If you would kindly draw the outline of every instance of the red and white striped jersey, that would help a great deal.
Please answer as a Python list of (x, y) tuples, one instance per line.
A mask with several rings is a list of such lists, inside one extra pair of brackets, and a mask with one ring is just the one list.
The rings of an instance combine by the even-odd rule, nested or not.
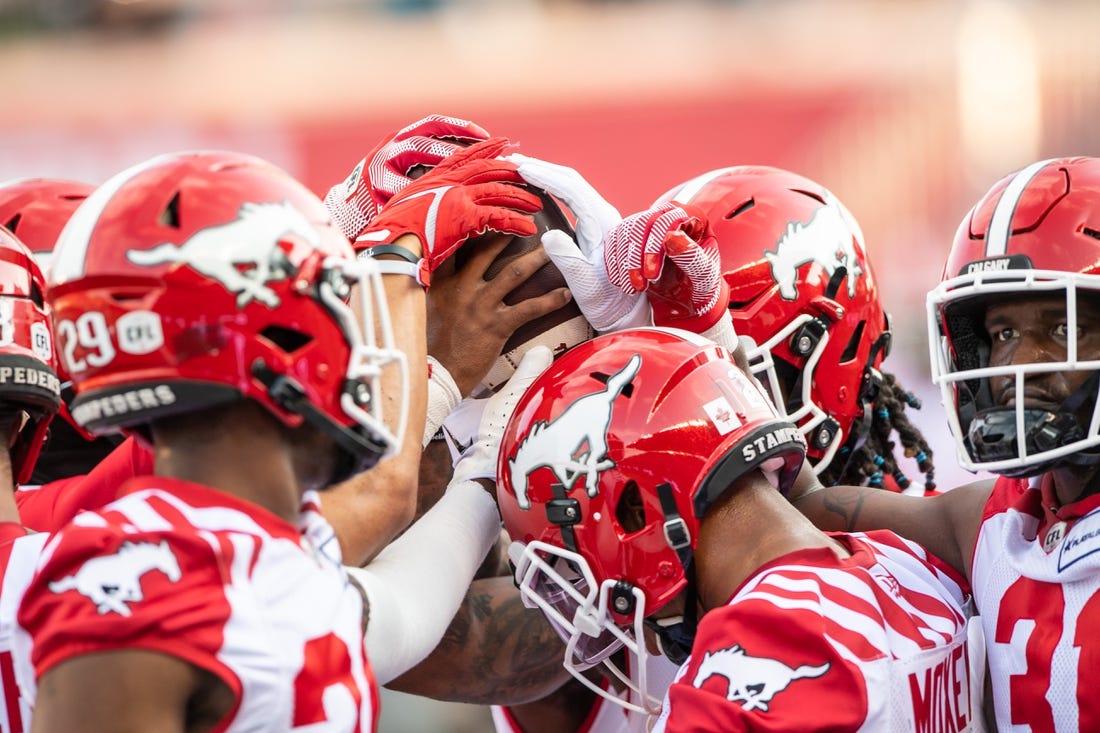
[(999, 478), (986, 505), (974, 553), (972, 572), (975, 599), (984, 626), (996, 717), (1001, 731), (1045, 733), (1100, 730), (1100, 700), (1091, 686), (1100, 678), (1100, 495), (1092, 495), (1073, 504), (1058, 507), (1049, 475), (1043, 476), (1038, 489), (1028, 488), (1028, 481)]
[(888, 532), (831, 535), (853, 553), (842, 560), (827, 548), (798, 551), (766, 564), (736, 592), (728, 604), (702, 616), (691, 656), (669, 689), (653, 732), (740, 730), (765, 731), (823, 730), (940, 732), (981, 730), (981, 677), (970, 668), (980, 669), (981, 650), (971, 649), (968, 639), (967, 593), (962, 580), (918, 546)]
[(48, 535), (44, 534), (28, 535), (20, 523), (1, 523), (0, 528), (0, 610), (0, 692), (2, 699), (0, 714), (0, 733), (25, 733), (30, 731), (30, 704), (19, 694), (19, 688), (34, 678), (28, 657), (13, 650), (16, 628), (16, 617), (20, 602), (36, 568)]
[[(83, 512), (50, 539), (18, 613), (17, 651), (32, 661), (36, 679), (63, 660), (82, 654), (138, 647), (174, 656), (218, 675), (235, 695), (235, 705), (219, 727), (220, 731), (367, 731), (375, 729), (378, 693), (364, 653), (361, 595), (344, 574), (334, 532), (316, 510), (315, 496), (307, 493), (298, 528), (255, 505), (209, 487), (162, 477), (145, 476), (131, 480), (120, 492), (122, 498), (95, 512)], [(33, 684), (23, 693), (33, 702)]]

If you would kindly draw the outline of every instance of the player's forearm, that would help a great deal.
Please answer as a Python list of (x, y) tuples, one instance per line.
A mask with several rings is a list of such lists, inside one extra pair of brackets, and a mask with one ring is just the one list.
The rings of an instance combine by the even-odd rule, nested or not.
[(969, 577), (971, 556), (975, 539), (976, 523), (961, 521), (960, 517), (980, 516), (981, 508), (989, 494), (991, 483), (981, 482), (954, 489), (941, 496), (931, 497), (908, 496), (870, 487), (840, 486), (822, 487), (808, 467), (804, 467), (789, 497), (795, 507), (821, 529), (828, 531), (867, 531), (883, 529), (890, 530), (925, 547), (929, 552), (949, 564), (965, 577)]
[(563, 666), (564, 644), (538, 609), (529, 609), (524, 605), (511, 576), (478, 579), (470, 587), (462, 604), (439, 644), (426, 660), (386, 685), (391, 689), (441, 700), (474, 704), (516, 705), (539, 699), (560, 687), (570, 677)]
[(489, 493), (475, 481), (462, 481), (452, 486), (435, 506), (364, 568), (349, 568), (349, 574), (362, 590), (365, 598), (366, 647), (379, 683), (383, 684), (411, 668), (429, 655), (439, 642), (460, 605), (474, 575), (488, 551), (499, 535), (500, 520), (495, 503)]
[(881, 529), (883, 525), (872, 526), (866, 523), (866, 518), (863, 514), (863, 489), (856, 487), (824, 487), (817, 480), (808, 464), (805, 464), (788, 497), (794, 506), (820, 529), (828, 531), (856, 531), (874, 529)]
[[(416, 512), (418, 471), (426, 413), (427, 389), (427, 368), (424, 288), (414, 279), (404, 274), (389, 274), (382, 276), (396, 347), (405, 353), (408, 367), (409, 391), (404, 405), (399, 375), (393, 370), (383, 370), (382, 381), (383, 416), (391, 429), (395, 429), (403, 409), (407, 415), (402, 444), (394, 455), (381, 461), (372, 469), (332, 489), (323, 499), (323, 511), (339, 536), (345, 564), (353, 566), (365, 564), (412, 522)], [(405, 235), (397, 243), (414, 252), (419, 252), (419, 243), (415, 236)]]

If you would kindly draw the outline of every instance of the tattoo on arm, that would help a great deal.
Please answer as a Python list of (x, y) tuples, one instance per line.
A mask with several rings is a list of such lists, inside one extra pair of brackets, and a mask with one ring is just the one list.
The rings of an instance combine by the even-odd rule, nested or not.
[(824, 498), (824, 506), (826, 510), (839, 516), (843, 522), (845, 531), (856, 531), (859, 517), (862, 511), (865, 497), (859, 492), (837, 491)]
[(445, 659), (452, 660), (460, 673), (452, 675), (441, 698), (473, 703), (487, 704), (534, 699), (555, 688), (566, 674), (562, 666), (564, 644), (539, 610), (525, 608), (517, 590), (509, 583), (487, 588), (472, 588), (433, 656), (442, 667)]

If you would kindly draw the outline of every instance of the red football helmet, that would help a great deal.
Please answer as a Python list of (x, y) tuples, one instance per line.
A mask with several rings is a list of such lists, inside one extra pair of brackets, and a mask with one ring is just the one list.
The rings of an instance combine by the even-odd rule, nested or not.
[[(939, 286), (929, 294), (927, 304), (932, 380), (941, 387), (944, 405), (951, 405), (948, 416), (961, 464), (971, 471), (988, 471), (1015, 477), (1035, 475), (1059, 464), (1091, 464), (1100, 461), (1100, 402), (1097, 398), (1100, 354), (1078, 353), (1079, 329), (1075, 328), (1080, 299), (1100, 299), (1100, 158), (1058, 158), (1037, 162), (998, 181), (964, 218), (957, 231)], [(1066, 353), (1063, 358), (1047, 352), (1049, 360), (990, 367), (990, 338), (984, 324), (985, 306), (994, 301), (1012, 301), (1041, 294), (1065, 297)], [(1059, 406), (1035, 406), (1025, 391), (1028, 383), (1052, 372), (1066, 373), (1076, 371), (1089, 378)], [(1014, 405), (1000, 407), (990, 388), (990, 379), (1000, 377), (1012, 378)]]
[(11, 451), (13, 477), (17, 483), (25, 483), (30, 477), (42, 447), (48, 427), (60, 404), (60, 383), (53, 367), (55, 359), (50, 321), (44, 301), (45, 279), (31, 251), (5, 229), (0, 226), (0, 400), (8, 412), (14, 408), (25, 412), (26, 420)]
[[(804, 440), (795, 425), (781, 420), (760, 389), (735, 366), (722, 348), (685, 331), (653, 328), (622, 331), (597, 337), (566, 352), (524, 392), (504, 432), (498, 463), (498, 501), (506, 529), (514, 542), (510, 552), (521, 592), (528, 604), (540, 607), (567, 643), (565, 667), (594, 691), (634, 710), (641, 709), (588, 682), (582, 671), (600, 662), (646, 701), (644, 620), (678, 595), (687, 583), (685, 571), (697, 540), (699, 521), (711, 504), (743, 474), (761, 468), (783, 492), (790, 488), (804, 457)], [(622, 646), (633, 656), (630, 679), (608, 657)]]
[(738, 166), (711, 171), (675, 187), (657, 200), (692, 204), (704, 209), (718, 241), (724, 274), (730, 289), (730, 311), (737, 334), (751, 338), (757, 345), (748, 354), (753, 372), (765, 383), (781, 413), (799, 426), (807, 440), (809, 461), (818, 475), (827, 468), (843, 444), (853, 448), (864, 439), (871, 419), (870, 406), (881, 380), (878, 369), (890, 346), (890, 325), (882, 307), (859, 225), (845, 207), (824, 187), (802, 176), (768, 166)]
[(12, 232), (33, 252), (43, 271), (48, 271), (51, 256), (61, 231), (76, 208), (89, 196), (95, 188), (89, 184), (61, 179), (37, 178), (26, 178), (0, 182), (0, 225)]
[[(0, 183), (0, 225), (12, 232), (30, 249), (43, 272), (48, 272), (52, 254), (61, 231), (74, 211), (94, 189), (92, 185), (63, 179), (39, 178), (23, 178)], [(74, 422), (68, 409), (67, 402), (72, 399), (71, 382), (58, 362), (55, 367), (61, 382), (62, 400), (59, 413), (62, 420), (52, 422), (42, 459), (36, 465), (29, 483), (40, 484), (56, 479), (87, 473), (119, 443), (119, 436), (93, 436)]]
[[(357, 262), (345, 237), (335, 228), (319, 199), (284, 172), (259, 158), (224, 151), (163, 155), (122, 172), (98, 188), (75, 213), (63, 231), (54, 258), (47, 296), (53, 308), (61, 358), (77, 395), (71, 407), (77, 422), (95, 433), (144, 424), (169, 415), (197, 410), (243, 397), (254, 399), (291, 427), (309, 421), (334, 439), (346, 460), (338, 479), (366, 468), (401, 441), (381, 419), (380, 372), (386, 364), (399, 369), (407, 398), (408, 382), (403, 353), (394, 348), (388, 311), (378, 271), (370, 261)], [(367, 329), (364, 337), (346, 300), (357, 282)], [(377, 335), (373, 326), (375, 316), (382, 325)], [(397, 432), (404, 430), (404, 409)]]

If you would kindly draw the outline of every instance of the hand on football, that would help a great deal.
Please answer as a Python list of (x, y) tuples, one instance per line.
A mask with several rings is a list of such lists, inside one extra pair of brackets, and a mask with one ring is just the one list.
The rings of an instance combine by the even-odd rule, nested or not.
[(331, 188), (325, 198), (325, 203), (334, 219), (349, 239), (355, 239), (391, 198), (410, 184), (418, 172), (434, 167), (443, 160), (470, 144), (489, 139), (488, 131), (469, 121), (440, 115), (430, 115), (382, 139), (354, 168), (348, 178)]
[(459, 151), (393, 196), (355, 240), (355, 247), (360, 250), (380, 244), (391, 243), (404, 234), (414, 234), (418, 239), (429, 271), (433, 271), (469, 238), (491, 231), (523, 236), (533, 235), (537, 229), (531, 215), (543, 208), (539, 197), (517, 185), (524, 183), (514, 164), (498, 159), (511, 145), (506, 138), (492, 138)]
[(567, 282), (584, 316), (596, 331), (605, 332), (649, 324), (649, 310), (645, 299), (635, 294), (628, 294), (608, 282), (603, 263), (602, 239), (622, 220), (619, 212), (575, 169), (518, 154), (511, 154), (506, 159), (517, 164), (519, 173), (527, 181), (565, 203), (575, 218), (576, 240), (562, 230), (551, 230), (542, 235), (542, 244)]
[(463, 396), (468, 396), (489, 371), (505, 344), (516, 330), (528, 322), (559, 309), (571, 299), (569, 289), (561, 288), (509, 305), (504, 299), (550, 260), (541, 247), (517, 256), (491, 278), (486, 280), (486, 272), (513, 238), (507, 235), (486, 235), (471, 243), (470, 258), (457, 270), (451, 270), (453, 258), (438, 271), (427, 297), (427, 351), (447, 368)]

